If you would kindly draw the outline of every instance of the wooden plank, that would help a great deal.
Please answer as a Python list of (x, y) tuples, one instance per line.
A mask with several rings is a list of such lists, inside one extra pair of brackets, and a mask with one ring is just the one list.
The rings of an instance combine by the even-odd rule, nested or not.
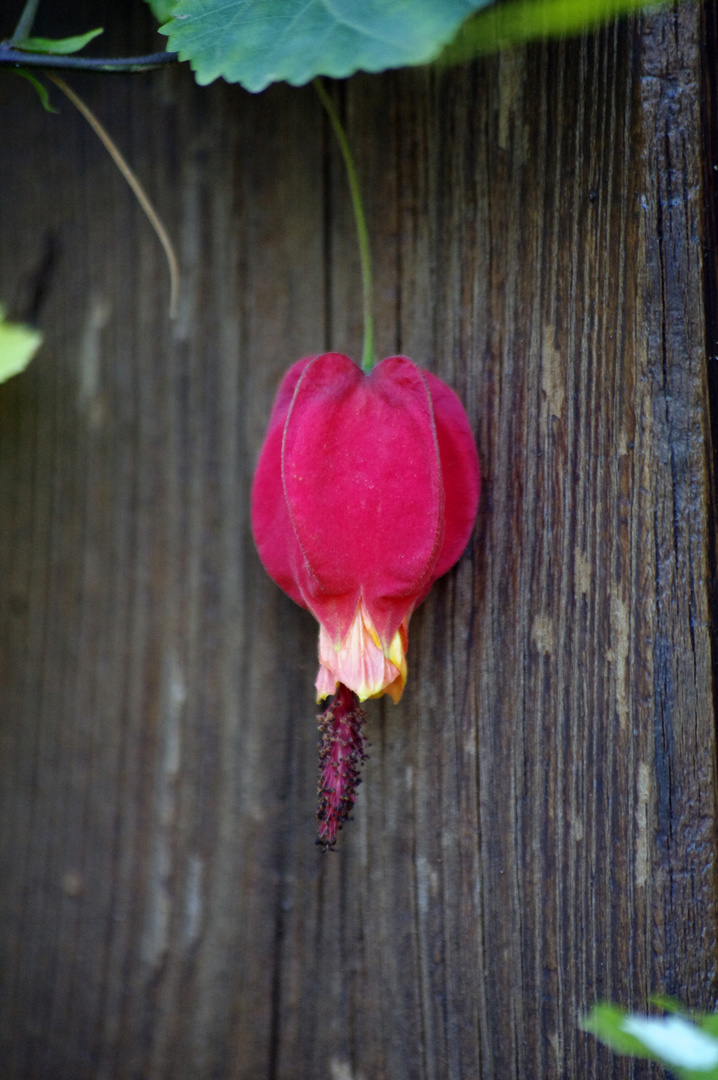
[[(0, 296), (17, 316), (38, 318), (48, 342), (27, 373), (0, 388), (0, 749), (0, 1048), (7, 1080), (412, 1079), (649, 1075), (650, 1069), (618, 1061), (577, 1030), (578, 1014), (606, 996), (639, 1007), (656, 991), (711, 1007), (715, 964), (715, 733), (711, 641), (715, 580), (713, 459), (707, 360), (715, 264), (702, 253), (714, 232), (710, 213), (714, 83), (700, 43), (712, 26), (691, 3), (580, 40), (535, 46), (447, 73), (410, 70), (334, 86), (364, 181), (376, 268), (377, 345), (384, 354), (402, 350), (453, 384), (467, 405), (486, 474), (477, 530), (467, 553), (411, 621), (410, 679), (402, 704), (369, 703), (371, 754), (355, 815), (333, 857), (314, 848), (316, 626), (266, 579), (251, 544), (247, 506), (251, 476), (279, 376), (296, 357), (332, 346), (358, 356), (361, 333), (357, 250), (341, 162), (312, 89), (275, 88), (257, 97), (220, 85), (198, 89), (184, 70), (131, 79), (72, 79), (133, 161), (177, 240), (183, 271), (181, 317), (170, 325), (162, 254), (131, 197), (79, 116), (46, 117), (23, 82), (2, 76)], [(139, 3), (122, 19), (106, 7), (111, 52), (148, 48), (149, 22)]]

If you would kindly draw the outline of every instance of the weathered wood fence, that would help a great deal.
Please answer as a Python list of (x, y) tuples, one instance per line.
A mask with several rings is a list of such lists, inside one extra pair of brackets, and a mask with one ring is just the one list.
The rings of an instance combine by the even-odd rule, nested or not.
[[(645, 1008), (649, 993), (668, 992), (695, 1006), (713, 1006), (716, 955), (715, 494), (711, 390), (717, 388), (715, 9), (687, 3), (568, 42), (533, 46), (444, 73), (420, 70), (354, 79), (331, 90), (350, 133), (367, 202), (375, 263), (379, 352), (406, 352), (457, 388), (475, 429), (486, 481), (471, 547), (412, 620), (409, 687), (401, 704), (370, 703), (371, 754), (354, 821), (331, 858), (315, 849), (315, 625), (266, 578), (253, 549), (247, 513), (250, 481), (277, 381), (292, 360), (330, 346), (358, 356), (362, 338), (358, 259), (343, 169), (314, 90), (277, 87), (255, 98), (234, 86), (196, 87), (187, 68), (136, 77), (72, 77), (142, 176), (179, 247), (183, 273), (180, 318), (168, 321), (166, 269), (155, 238), (99, 143), (67, 103), (49, 117), (24, 81), (0, 71), (0, 296), (14, 316), (39, 322), (47, 342), (28, 372), (0, 387), (0, 1072), (4, 1080), (571, 1080), (652, 1075), (650, 1067), (616, 1059), (577, 1029), (578, 1016), (600, 998)], [(155, 48), (150, 19), (139, 0), (121, 6), (89, 2), (46, 6), (42, 30), (65, 34), (105, 23), (104, 53), (126, 54)]]

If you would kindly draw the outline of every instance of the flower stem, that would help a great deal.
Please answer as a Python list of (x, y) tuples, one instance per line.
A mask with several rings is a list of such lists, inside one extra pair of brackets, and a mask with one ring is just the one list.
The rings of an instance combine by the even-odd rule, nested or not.
[(338, 141), (346, 167), (358, 237), (362, 277), (364, 336), (362, 367), (366, 375), (372, 370), (374, 362), (373, 319), (373, 292), (371, 263), (368, 234), (355, 167), (346, 134), (330, 98), (321, 80), (317, 78), (313, 80), (315, 88), (328, 115)]

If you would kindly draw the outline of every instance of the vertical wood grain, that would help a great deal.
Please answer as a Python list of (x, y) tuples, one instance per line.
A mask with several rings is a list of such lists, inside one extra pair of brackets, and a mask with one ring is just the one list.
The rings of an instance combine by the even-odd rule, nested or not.
[[(292, 360), (326, 348), (361, 353), (360, 279), (351, 212), (340, 160), (313, 90), (276, 87), (256, 97), (220, 84), (198, 89), (185, 69), (129, 79), (73, 79), (140, 173), (177, 242), (183, 273), (180, 318), (168, 322), (166, 273), (156, 241), (100, 146), (69, 106), (50, 118), (12, 73), (0, 73), (0, 301), (44, 327), (47, 344), (26, 373), (0, 388), (0, 1055), (7, 1080), (406, 1080), (650, 1076), (650, 1067), (617, 1060), (578, 1030), (578, 1016), (601, 998), (645, 1008), (648, 994), (666, 992), (702, 1008), (715, 1004), (715, 723), (712, 640), (715, 600), (714, 486), (710, 399), (715, 307), (713, 140), (715, 83), (706, 48), (715, 16), (687, 3), (577, 40), (533, 46), (448, 72), (421, 70), (359, 78), (331, 87), (354, 147), (373, 239), (378, 351), (407, 353), (457, 388), (476, 433), (485, 478), (479, 517), (469, 550), (411, 620), (408, 687), (401, 704), (369, 703), (370, 756), (355, 815), (333, 856), (315, 849), (315, 625), (267, 580), (252, 546), (248, 515), (249, 485), (275, 388)], [(106, 8), (110, 52), (152, 48), (149, 18), (139, 2), (120, 15)], [(51, 13), (44, 31), (76, 32)]]

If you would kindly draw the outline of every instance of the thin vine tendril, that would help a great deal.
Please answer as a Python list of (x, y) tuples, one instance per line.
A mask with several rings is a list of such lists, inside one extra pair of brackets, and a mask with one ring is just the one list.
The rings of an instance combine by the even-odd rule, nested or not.
[(117, 167), (132, 190), (151, 224), (165, 252), (170, 274), (170, 303), (169, 312), (170, 318), (175, 318), (177, 314), (179, 287), (179, 263), (170, 237), (141, 183), (110, 136), (95, 115), (85, 103), (65, 82), (61, 77), (50, 71), (45, 71), (46, 76), (57, 85), (86, 119), (110, 154)]

